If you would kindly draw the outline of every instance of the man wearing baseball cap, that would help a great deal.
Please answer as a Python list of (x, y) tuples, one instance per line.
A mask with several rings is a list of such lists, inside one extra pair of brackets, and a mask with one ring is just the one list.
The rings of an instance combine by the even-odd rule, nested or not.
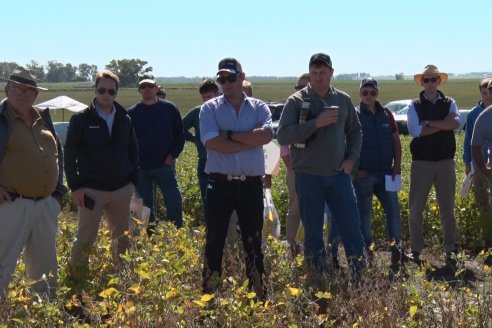
[[(33, 106), (40, 90), (48, 90), (37, 85), (35, 72), (18, 66), (6, 80), (5, 92), (6, 98), (0, 104), (0, 244), (4, 246), (0, 247), (0, 300), (4, 296), (18, 259), (23, 249), (27, 278), (37, 282), (31, 285), (31, 289), (36, 292), (49, 293), (53, 296), (57, 280), (57, 263), (55, 242), (57, 230), (57, 220), (61, 209), (60, 202), (67, 190), (63, 185), (63, 154), (61, 145), (57, 136), (48, 110), (38, 111)], [(46, 274), (46, 279), (41, 278)]]
[(207, 229), (203, 277), (203, 292), (211, 293), (219, 288), (221, 279), (223, 250), (231, 214), (235, 210), (237, 214), (244, 248), (246, 265), (246, 274), (249, 281), (249, 287), (253, 289), (259, 299), (264, 301), (268, 298), (264, 278), (265, 270), (263, 261), (262, 242), (263, 210), (263, 194), (262, 177), (265, 173), (263, 145), (271, 141), (273, 134), (270, 110), (263, 101), (245, 95), (242, 85), (245, 75), (237, 59), (228, 57), (218, 63), (217, 82), (222, 85), (223, 94), (204, 103), (200, 112), (200, 131), (201, 139), (207, 150), (207, 160), (205, 170), (209, 176), (206, 199), (208, 212), (206, 225)]
[(420, 256), (424, 247), (423, 214), (431, 187), (434, 186), (441, 219), (444, 242), (446, 264), (451, 267), (456, 266), (456, 220), (454, 215), (456, 178), (454, 157), (456, 150), (456, 144), (454, 130), (459, 127), (460, 118), (457, 105), (454, 99), (445, 96), (438, 88), (446, 82), (448, 75), (439, 71), (435, 65), (427, 65), (421, 73), (414, 75), (414, 81), (425, 89), (420, 92), (420, 96), (412, 101), (407, 112), (407, 122), (409, 133), (413, 138), (410, 145), (412, 159), (410, 176), (409, 215), (409, 226), (412, 254), (417, 263), (421, 262)]
[(138, 86), (138, 91), (142, 98), (141, 101), (129, 108), (128, 113), (132, 120), (139, 147), (139, 167), (137, 191), (143, 200), (143, 205), (150, 208), (150, 212), (148, 234), (150, 235), (154, 232), (159, 221), (155, 214), (154, 203), (154, 183), (158, 186), (161, 191), (167, 211), (168, 220), (173, 222), (177, 228), (183, 227), (182, 210), (182, 198), (179, 190), (174, 167), (174, 160), (178, 158), (184, 147), (184, 136), (182, 119), (178, 109), (174, 104), (166, 100), (157, 99), (158, 86), (154, 76), (147, 74), (141, 77)]
[(364, 243), (360, 228), (360, 221), (353, 187), (350, 176), (353, 167), (359, 156), (362, 140), (361, 128), (355, 109), (349, 96), (345, 93), (331, 86), (331, 80), (334, 71), (331, 59), (327, 54), (318, 53), (311, 56), (309, 63), (310, 82), (307, 87), (296, 92), (287, 99), (279, 124), (278, 140), (281, 145), (290, 145), (290, 154), (292, 166), (295, 173), (295, 182), (302, 222), (305, 230), (304, 253), (309, 276), (314, 278), (313, 283), (322, 285), (316, 288), (326, 288), (325, 282), (319, 279), (326, 270), (327, 256), (323, 238), (324, 208), (327, 203), (333, 215), (333, 221), (340, 232), (351, 267), (356, 274), (366, 265), (363, 257)]

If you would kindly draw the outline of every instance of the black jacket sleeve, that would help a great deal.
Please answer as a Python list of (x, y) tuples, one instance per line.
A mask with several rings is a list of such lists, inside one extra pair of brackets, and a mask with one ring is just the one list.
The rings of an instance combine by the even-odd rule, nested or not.
[(64, 149), (65, 155), (64, 154), (65, 171), (68, 187), (73, 191), (77, 190), (82, 187), (82, 183), (81, 178), (78, 172), (77, 161), (77, 157), (79, 153), (80, 141), (82, 137), (82, 126), (83, 114), (78, 114), (71, 117), (70, 122), (68, 128), (66, 141)]

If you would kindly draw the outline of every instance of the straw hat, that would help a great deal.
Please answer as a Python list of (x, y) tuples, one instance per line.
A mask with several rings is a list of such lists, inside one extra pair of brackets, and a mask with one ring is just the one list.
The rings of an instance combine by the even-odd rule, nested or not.
[(48, 89), (41, 87), (40, 88), (37, 84), (35, 71), (31, 70), (28, 70), (23, 67), (18, 66), (20, 67), (15, 68), (8, 79), (0, 77), (0, 79), (27, 86), (40, 90), (48, 90)]
[(438, 75), (440, 78), (440, 84), (438, 85), (443, 85), (447, 80), (448, 79), (448, 75), (447, 73), (439, 72), (438, 68), (434, 65), (426, 65), (423, 72), (418, 74), (414, 75), (414, 79), (417, 84), (423, 86), (422, 81), (422, 76), (425, 75)]

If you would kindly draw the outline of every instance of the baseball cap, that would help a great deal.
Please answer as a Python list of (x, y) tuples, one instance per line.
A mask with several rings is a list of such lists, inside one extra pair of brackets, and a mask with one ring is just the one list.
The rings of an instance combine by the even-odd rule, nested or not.
[(374, 79), (370, 77), (366, 78), (361, 81), (359, 89), (361, 89), (366, 86), (370, 86), (377, 90), (378, 90), (378, 82)]
[(140, 75), (138, 84), (140, 85), (144, 84), (144, 83), (157, 85), (156, 81), (153, 75), (149, 74), (145, 74), (141, 76)]
[(332, 66), (332, 62), (330, 56), (326, 54), (322, 53), (317, 53), (312, 55), (309, 62), (309, 66), (310, 66), (314, 64), (321, 64), (331, 68)]
[(229, 57), (222, 59), (219, 63), (218, 67), (219, 71), (217, 72), (217, 76), (220, 72), (226, 72), (237, 75), (238, 74), (242, 72), (242, 68), (241, 65), (237, 59), (230, 57)]

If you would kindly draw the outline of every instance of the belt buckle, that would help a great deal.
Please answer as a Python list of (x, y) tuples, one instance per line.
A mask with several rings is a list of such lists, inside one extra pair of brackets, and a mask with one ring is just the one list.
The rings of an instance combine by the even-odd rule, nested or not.
[(227, 180), (230, 181), (235, 180), (239, 180), (243, 182), (246, 181), (246, 177), (245, 175), (235, 176), (234, 176), (230, 174), (227, 175)]

